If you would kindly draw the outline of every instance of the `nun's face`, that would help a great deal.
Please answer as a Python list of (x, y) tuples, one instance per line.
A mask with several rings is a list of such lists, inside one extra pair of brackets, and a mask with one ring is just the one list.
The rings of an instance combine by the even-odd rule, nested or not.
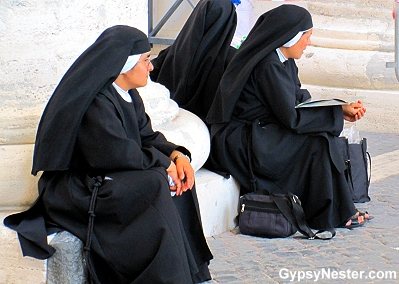
[(311, 44), (311, 42), (310, 38), (312, 34), (312, 29), (310, 29), (302, 35), (299, 41), (295, 44), (287, 49), (287, 55), (289, 55), (285, 57), (289, 58), (300, 59), (303, 54), (304, 50)]
[(125, 74), (125, 81), (128, 86), (128, 89), (143, 87), (147, 85), (149, 74), (153, 69), (153, 66), (150, 60), (150, 52), (141, 55), (139, 60), (133, 68), (123, 74)]

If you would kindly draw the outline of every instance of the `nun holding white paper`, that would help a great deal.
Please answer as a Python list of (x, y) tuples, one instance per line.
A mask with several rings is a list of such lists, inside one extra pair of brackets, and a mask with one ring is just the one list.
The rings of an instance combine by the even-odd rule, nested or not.
[(343, 128), (344, 120), (353, 121), (360, 119), (365, 114), (365, 109), (360, 101), (346, 106), (337, 106), (301, 109), (295, 109), (296, 105), (311, 97), (307, 89), (302, 89), (295, 60), (300, 58), (310, 42), (313, 26), (311, 15), (306, 9), (295, 5), (282, 5), (261, 15), (225, 71), (206, 120), (211, 126), (211, 151), (209, 162), (214, 171), (229, 173), (241, 183), (242, 194), (258, 189), (267, 189), (275, 193), (285, 193), (289, 191), (297, 195), (302, 202), (308, 224), (313, 228), (322, 230), (340, 227), (352, 228), (364, 224), (364, 216), (358, 217), (359, 213), (354, 206), (344, 173), (346, 166), (337, 139)]

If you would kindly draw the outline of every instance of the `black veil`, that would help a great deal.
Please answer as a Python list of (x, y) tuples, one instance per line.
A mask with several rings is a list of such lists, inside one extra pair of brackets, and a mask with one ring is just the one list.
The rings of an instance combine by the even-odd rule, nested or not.
[(36, 175), (38, 171), (66, 170), (69, 166), (74, 147), (79, 125), (85, 112), (97, 94), (104, 88), (108, 87), (118, 76), (129, 55), (146, 53), (151, 50), (147, 37), (144, 33), (133, 27), (118, 25), (105, 30), (98, 38), (72, 65), (63, 77), (51, 97), (44, 111), (40, 121), (36, 137), (33, 161), (32, 174)]

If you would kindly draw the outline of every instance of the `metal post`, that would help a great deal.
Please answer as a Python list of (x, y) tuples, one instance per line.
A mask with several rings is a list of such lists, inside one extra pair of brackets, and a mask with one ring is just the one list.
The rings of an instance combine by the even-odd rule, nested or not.
[(386, 65), (387, 68), (395, 68), (396, 73), (396, 77), (399, 82), (399, 0), (394, 0), (393, 17), (394, 15), (395, 21), (395, 62), (387, 62)]
[(148, 0), (148, 35), (150, 35), (153, 29), (153, 0)]

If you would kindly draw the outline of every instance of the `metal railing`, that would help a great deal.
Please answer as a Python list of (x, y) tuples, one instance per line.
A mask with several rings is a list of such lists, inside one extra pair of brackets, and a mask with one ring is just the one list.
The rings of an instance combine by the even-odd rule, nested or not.
[(393, 16), (395, 20), (395, 62), (387, 62), (386, 65), (387, 68), (395, 68), (396, 73), (396, 77), (399, 82), (399, 0), (394, 0)]
[[(176, 0), (154, 28), (153, 27), (154, 18), (153, 15), (154, 8), (153, 4), (153, 0), (148, 0), (148, 38), (150, 43), (153, 44), (158, 44), (169, 45), (173, 44), (173, 43), (175, 39), (167, 38), (157, 37), (157, 34), (164, 25), (184, 0)], [(186, 0), (193, 9), (194, 9), (195, 5), (189, 0)]]

